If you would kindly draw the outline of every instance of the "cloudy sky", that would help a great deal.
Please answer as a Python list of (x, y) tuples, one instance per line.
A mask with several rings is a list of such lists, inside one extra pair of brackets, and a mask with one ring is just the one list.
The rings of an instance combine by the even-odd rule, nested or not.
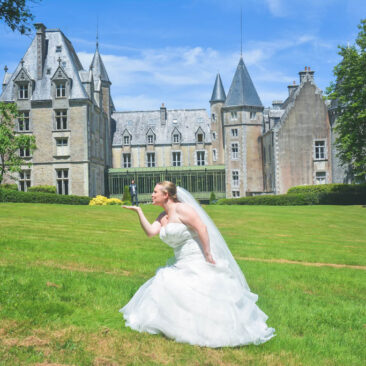
[[(287, 85), (298, 79), (298, 72), (308, 66), (315, 71), (315, 82), (324, 91), (333, 78), (332, 70), (339, 61), (337, 45), (355, 42), (361, 17), (366, 18), (366, 0), (132, 0), (84, 1), (73, 0), (43, 0), (31, 6), (37, 22), (42, 22), (49, 28), (60, 28), (71, 41), (85, 69), (89, 67), (95, 48), (96, 31), (98, 23), (100, 51), (112, 84), (112, 94), (117, 110), (143, 110), (158, 109), (163, 101), (168, 108), (208, 108), (216, 73), (220, 72), (227, 94), (240, 56), (240, 8), (243, 8), (243, 57), (263, 104), (268, 107), (274, 99), (284, 99), (287, 95)], [(2, 80), (5, 64), (12, 73), (34, 37), (21, 36), (10, 31), (4, 24), (0, 22), (0, 76)]]

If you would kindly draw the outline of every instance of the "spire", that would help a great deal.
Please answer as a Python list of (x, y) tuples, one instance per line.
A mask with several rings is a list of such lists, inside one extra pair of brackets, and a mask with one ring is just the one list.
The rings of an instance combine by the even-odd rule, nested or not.
[(263, 107), (259, 97), (255, 88), (245, 65), (242, 57), (241, 57), (236, 71), (226, 99), (225, 106), (256, 106)]
[(98, 80), (108, 82), (110, 83), (110, 81), (99, 51), (99, 46), (97, 40), (96, 49), (90, 68), (92, 69), (94, 79), (97, 83)]
[(221, 78), (219, 72), (216, 77), (216, 78), (212, 94), (210, 101), (210, 103), (219, 102), (225, 102), (226, 98), (226, 96), (223, 85), (222, 84)]

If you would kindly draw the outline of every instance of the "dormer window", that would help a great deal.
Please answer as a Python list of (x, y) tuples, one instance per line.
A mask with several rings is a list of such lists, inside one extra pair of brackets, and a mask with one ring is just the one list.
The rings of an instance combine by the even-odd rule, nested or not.
[(130, 136), (126, 135), (128, 136), (125, 135), (123, 139), (123, 144), (126, 145), (130, 145)]
[(18, 94), (18, 98), (21, 99), (27, 99), (29, 98), (28, 83), (26, 84), (20, 84), (18, 88), (19, 93)]
[(58, 98), (62, 98), (66, 97), (66, 83), (64, 82), (60, 82), (56, 84), (56, 97)]
[(173, 137), (173, 143), (179, 143), (179, 134), (174, 134)]
[(203, 134), (202, 133), (198, 133), (197, 136), (197, 141), (198, 143), (202, 143), (203, 141)]
[(147, 139), (148, 144), (153, 144), (154, 142), (154, 136), (153, 135), (149, 135), (148, 134)]

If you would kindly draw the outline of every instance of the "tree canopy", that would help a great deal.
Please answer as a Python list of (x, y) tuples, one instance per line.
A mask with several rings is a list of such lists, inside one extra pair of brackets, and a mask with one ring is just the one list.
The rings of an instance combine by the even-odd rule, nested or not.
[(335, 107), (337, 116), (335, 130), (337, 136), (336, 141), (336, 146), (340, 160), (343, 165), (348, 166), (352, 174), (359, 180), (364, 181), (366, 176), (366, 18), (359, 25), (360, 32), (359, 32), (354, 45), (339, 46), (339, 55), (343, 58), (340, 62), (334, 69), (334, 74), (336, 79), (327, 90), (328, 95)]
[(0, 102), (0, 183), (1, 183), (6, 173), (12, 174), (16, 172), (20, 172), (23, 165), (31, 165), (20, 156), (19, 151), (21, 149), (29, 151), (30, 155), (36, 148), (35, 137), (28, 134), (17, 134), (15, 128), (15, 121), (18, 115), (16, 103), (6, 103)]
[(27, 4), (37, 2), (42, 0), (0, 0), (0, 20), (4, 21), (13, 31), (18, 31), (22, 34), (26, 34), (31, 32), (31, 22), (34, 18), (32, 13)]

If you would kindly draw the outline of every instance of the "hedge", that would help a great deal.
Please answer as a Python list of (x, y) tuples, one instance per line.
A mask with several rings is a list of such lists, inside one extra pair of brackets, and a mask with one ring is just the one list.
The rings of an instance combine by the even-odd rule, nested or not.
[(344, 192), (346, 193), (328, 192), (322, 192), (318, 193), (291, 193), (279, 195), (264, 195), (248, 197), (244, 197), (233, 199), (220, 199), (217, 204), (224, 205), (262, 205), (285, 206), (312, 205), (316, 205), (320, 204), (325, 205), (355, 205), (366, 204), (366, 193)]
[(0, 189), (0, 202), (14, 202), (37, 203), (64, 204), (75, 205), (89, 205), (90, 198), (85, 196), (67, 195), (62, 195), (50, 193), (32, 192), (15, 191), (6, 189)]
[(18, 187), (17, 184), (14, 184), (7, 183), (3, 184), (0, 184), (0, 189), (6, 189), (18, 191)]
[(320, 185), (308, 185), (291, 187), (287, 193), (319, 193), (323, 192), (330, 193), (350, 193), (350, 192), (354, 193), (365, 194), (366, 192), (366, 184), (322, 184)]
[(38, 186), (33, 186), (28, 188), (27, 191), (30, 192), (38, 192), (49, 193), (56, 194), (57, 192), (56, 187), (51, 185), (40, 185)]

